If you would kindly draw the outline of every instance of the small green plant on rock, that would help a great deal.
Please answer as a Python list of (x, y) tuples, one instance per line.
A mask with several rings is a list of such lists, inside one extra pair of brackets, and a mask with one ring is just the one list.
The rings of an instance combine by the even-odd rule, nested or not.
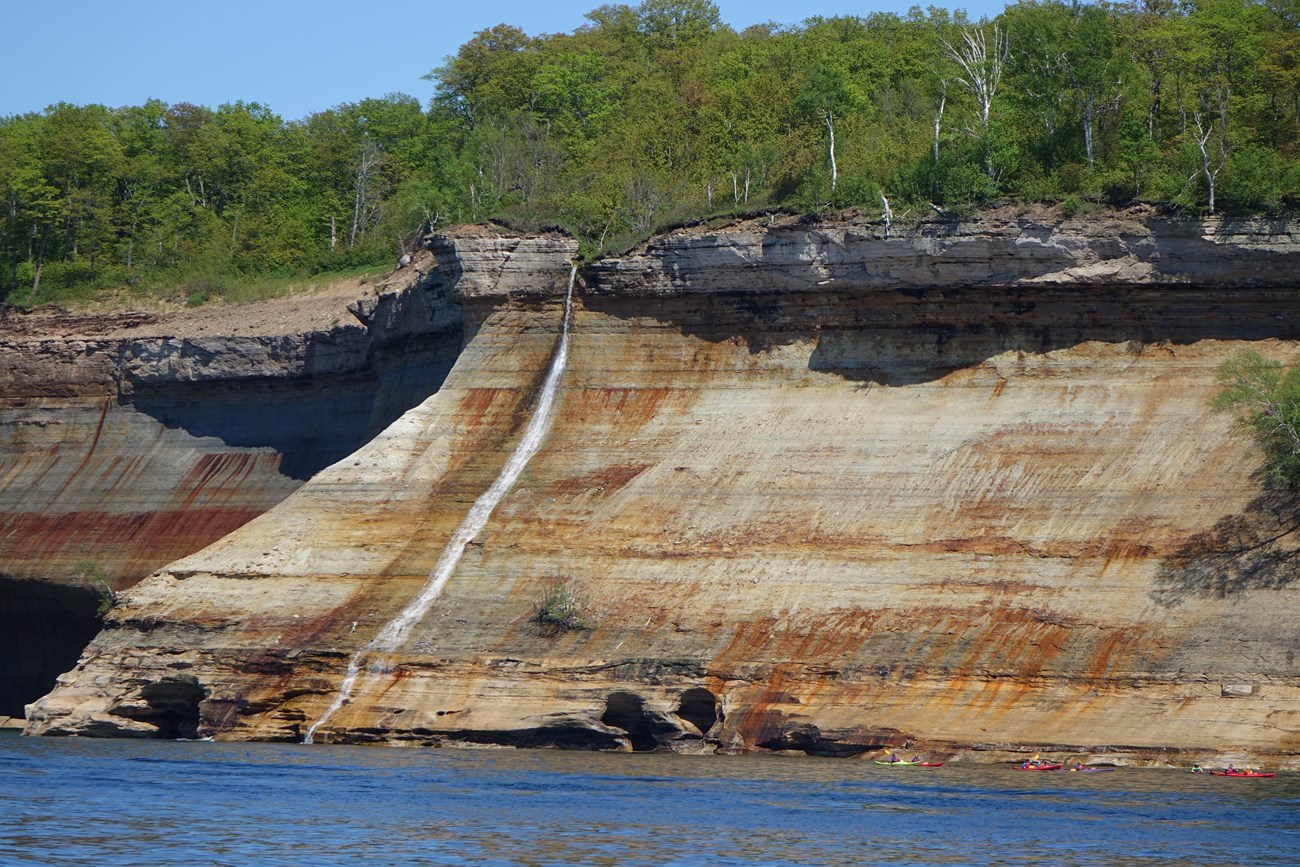
[(72, 575), (83, 585), (94, 592), (98, 598), (98, 604), (95, 612), (96, 616), (102, 619), (117, 603), (117, 593), (109, 582), (103, 569), (98, 563), (88, 560), (81, 560), (75, 565)]
[(541, 635), (555, 636), (565, 632), (582, 631), (594, 628), (595, 622), (584, 606), (571, 581), (564, 579), (558, 579), (552, 582), (544, 596), (535, 604), (534, 611), (530, 621)]
[(1211, 401), (1212, 410), (1235, 413), (1239, 431), (1251, 437), (1265, 455), (1264, 473), (1270, 480), (1300, 488), (1300, 369), (1283, 367), (1281, 363), (1265, 357), (1252, 350), (1235, 354), (1224, 361), (1219, 368), (1216, 379), (1219, 389)]

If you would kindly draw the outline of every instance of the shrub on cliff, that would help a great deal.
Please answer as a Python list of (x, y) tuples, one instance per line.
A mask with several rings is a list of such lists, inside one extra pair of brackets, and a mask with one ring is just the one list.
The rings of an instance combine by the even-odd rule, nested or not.
[(541, 635), (554, 636), (564, 632), (588, 630), (594, 628), (594, 620), (584, 607), (576, 591), (568, 580), (558, 579), (550, 585), (544, 597), (536, 603), (534, 613), (530, 621)]
[(89, 560), (80, 560), (75, 566), (72, 575), (80, 583), (89, 589), (96, 595), (98, 602), (95, 615), (102, 620), (117, 602), (117, 593), (107, 578), (104, 569), (99, 564)]
[(1283, 368), (1280, 362), (1264, 357), (1253, 350), (1235, 354), (1222, 363), (1216, 377), (1219, 389), (1212, 399), (1211, 406), (1215, 411), (1235, 413), (1240, 431), (1250, 436), (1265, 454), (1265, 473), (1271, 480), (1285, 483), (1293, 487), (1300, 486), (1300, 368)]

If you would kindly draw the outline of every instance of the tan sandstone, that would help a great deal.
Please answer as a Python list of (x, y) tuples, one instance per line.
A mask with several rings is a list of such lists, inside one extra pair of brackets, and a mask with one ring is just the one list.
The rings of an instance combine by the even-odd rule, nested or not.
[[(853, 218), (821, 223), (775, 215), (713, 230), (686, 230), (581, 269), (569, 357), (550, 434), (406, 643), (359, 679), (355, 695), (317, 734), (324, 741), (743, 751), (763, 748), (846, 756), (904, 744), (945, 756), (995, 758), (1044, 749), (1134, 763), (1241, 756), (1300, 768), (1300, 674), (1294, 656), (1300, 600), (1294, 580), (1299, 503), (1260, 486), (1257, 453), (1207, 406), (1218, 364), (1245, 347), (1291, 363), (1300, 355), (1300, 248), (1293, 224), (1175, 221), (1147, 212), (1072, 223), (1039, 213), (892, 228)], [(419, 592), (467, 509), (495, 480), (528, 419), (556, 340), (573, 242), (464, 231), (433, 237), (434, 276), (463, 310), (465, 345), (441, 388), (359, 450), (321, 471), (272, 510), (128, 590), (74, 670), (28, 712), (28, 733), (298, 740), (334, 699), (351, 656)], [(530, 619), (557, 580), (567, 581), (588, 609), (592, 628), (550, 634)]]

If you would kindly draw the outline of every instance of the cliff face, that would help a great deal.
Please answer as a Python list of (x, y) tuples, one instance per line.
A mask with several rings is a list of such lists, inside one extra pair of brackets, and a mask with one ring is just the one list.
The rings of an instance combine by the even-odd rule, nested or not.
[(146, 313), (115, 316), (15, 315), (0, 324), (0, 618), (0, 714), (21, 714), (23, 705), (48, 691), (100, 628), (96, 611), (104, 594), (129, 587), (160, 566), (203, 548), (282, 500), (317, 470), (349, 454), (411, 406), (435, 390), (454, 360), (461, 339), (459, 310), (421, 284), (410, 268), (355, 300), (351, 313), (343, 302), (313, 329), (291, 334), (267, 318), (275, 310), (296, 316), (312, 298), (266, 304), (244, 327), (200, 334), (176, 317)]
[[(780, 219), (678, 233), (580, 271), (569, 355), (550, 433), (399, 649), (367, 654), (349, 699), (316, 733), (317, 740), (514, 744), (695, 751), (785, 749), (844, 756), (884, 745), (995, 757), (1027, 747), (1143, 761), (1176, 749), (1195, 757), (1246, 755), (1299, 767), (1300, 677), (1294, 657), (1300, 598), (1293, 580), (1300, 503), (1257, 485), (1257, 455), (1206, 407), (1220, 361), (1246, 347), (1292, 362), (1300, 345), (1300, 247), (1291, 224), (1176, 224), (1134, 214), (1105, 222), (1050, 223), (1031, 216), (915, 227), (886, 239), (881, 225)], [(439, 391), (350, 457), (322, 470), (279, 506), (129, 590), (74, 670), (28, 713), (29, 733), (299, 739), (336, 699), (351, 657), (421, 591), (471, 504), (493, 485), (521, 436), (557, 340), (570, 243), (461, 233), (432, 238), (441, 286), (461, 302), (467, 343)], [(590, 628), (564, 631), (533, 622), (537, 606), (560, 580), (581, 600)]]

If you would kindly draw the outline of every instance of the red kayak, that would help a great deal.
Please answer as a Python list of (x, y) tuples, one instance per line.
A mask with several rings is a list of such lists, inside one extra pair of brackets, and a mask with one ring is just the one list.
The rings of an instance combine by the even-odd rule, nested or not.
[(1213, 776), (1233, 777), (1256, 778), (1276, 778), (1276, 773), (1251, 773), (1235, 771), (1231, 772), (1227, 771), (1214, 771), (1209, 773)]
[(918, 762), (916, 766), (923, 767), (940, 767), (945, 763), (941, 762)]
[(1045, 763), (1037, 765), (1026, 765), (1022, 764), (1013, 766), (1013, 769), (1019, 770), (1038, 771), (1048, 771), (1061, 770), (1063, 766), (1061, 763), (1050, 764)]

